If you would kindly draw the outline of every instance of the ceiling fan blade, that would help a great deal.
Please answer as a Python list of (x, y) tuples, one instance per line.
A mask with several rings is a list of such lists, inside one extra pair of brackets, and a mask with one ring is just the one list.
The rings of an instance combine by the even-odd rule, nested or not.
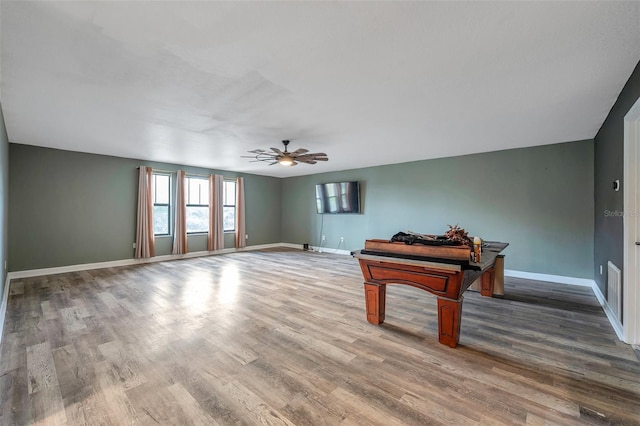
[(277, 159), (279, 156), (269, 153), (258, 153), (258, 154), (250, 156), (239, 156), (242, 158), (252, 158), (261, 161), (269, 161)]
[(308, 154), (304, 154), (304, 155), (296, 157), (297, 160), (302, 161), (307, 161), (311, 160), (318, 161), (328, 161), (328, 157), (325, 156), (327, 155)]
[(276, 148), (271, 147), (273, 148), (270, 149), (280, 155), (284, 154), (283, 153), (280, 149)]
[(273, 161), (275, 162), (269, 163), (269, 165), (273, 165), (278, 164), (278, 161)]
[(257, 154), (262, 153), (266, 152), (264, 151), (266, 150), (258, 149), (254, 149), (256, 150), (252, 150), (248, 151), (248, 152)]
[(292, 154), (301, 155), (301, 154), (305, 154), (309, 152), (309, 150), (302, 148), (300, 148), (293, 152), (292, 153)]
[(314, 160), (312, 157), (296, 157), (295, 160), (300, 162), (307, 163)]

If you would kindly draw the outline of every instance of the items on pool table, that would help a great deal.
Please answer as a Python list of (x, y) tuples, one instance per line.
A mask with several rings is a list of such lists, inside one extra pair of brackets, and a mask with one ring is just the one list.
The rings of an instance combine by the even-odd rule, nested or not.
[(480, 238), (476, 236), (473, 241), (474, 261), (475, 262), (480, 262), (481, 260), (481, 240)]

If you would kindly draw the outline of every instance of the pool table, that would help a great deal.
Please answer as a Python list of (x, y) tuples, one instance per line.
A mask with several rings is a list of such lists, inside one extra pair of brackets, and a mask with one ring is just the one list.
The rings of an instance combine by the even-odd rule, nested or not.
[(408, 285), (429, 292), (437, 297), (438, 315), (438, 333), (439, 343), (455, 348), (459, 341), (463, 294), (473, 282), (480, 278), (480, 291), (483, 296), (493, 297), (496, 259), (509, 243), (493, 242), (484, 242), (481, 261), (476, 262), (433, 257), (407, 256), (406, 252), (401, 254), (371, 252), (367, 250), (358, 250), (351, 254), (358, 259), (364, 279), (366, 314), (367, 322), (378, 325), (385, 321), (386, 284)]

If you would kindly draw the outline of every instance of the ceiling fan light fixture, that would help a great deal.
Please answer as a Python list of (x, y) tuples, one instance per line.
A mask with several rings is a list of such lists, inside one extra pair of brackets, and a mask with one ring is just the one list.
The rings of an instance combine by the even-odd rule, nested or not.
[(278, 163), (281, 165), (285, 166), (289, 166), (293, 165), (294, 160), (290, 157), (285, 155), (278, 159)]

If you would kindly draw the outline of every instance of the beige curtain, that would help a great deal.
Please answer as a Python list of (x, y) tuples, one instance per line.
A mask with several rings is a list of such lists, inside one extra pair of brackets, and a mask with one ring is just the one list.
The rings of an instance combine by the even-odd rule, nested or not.
[(184, 254), (188, 252), (186, 225), (186, 210), (185, 171), (177, 171), (176, 192), (175, 215), (175, 227), (172, 254)]
[(246, 246), (246, 241), (245, 236), (246, 232), (245, 223), (245, 208), (244, 185), (244, 180), (241, 176), (236, 179), (236, 221), (235, 244), (236, 248), (241, 248)]
[(209, 175), (209, 229), (207, 246), (209, 251), (224, 249), (223, 211), (223, 201), (224, 181), (222, 175)]
[(135, 258), (146, 258), (155, 256), (153, 222), (152, 180), (153, 178), (152, 169), (148, 167), (142, 166), (139, 169), (138, 202), (137, 205), (137, 222), (136, 241)]

